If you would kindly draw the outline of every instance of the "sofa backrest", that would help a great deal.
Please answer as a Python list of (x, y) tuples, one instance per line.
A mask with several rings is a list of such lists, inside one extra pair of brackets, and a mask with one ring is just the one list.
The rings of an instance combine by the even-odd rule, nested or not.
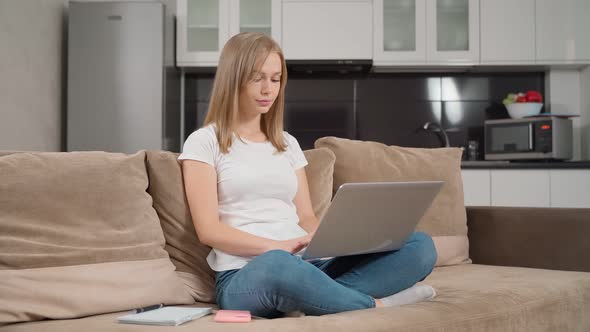
[(45, 319), (63, 319), (131, 309), (156, 303), (175, 304), (188, 304), (194, 301), (176, 275), (164, 247), (165, 241), (156, 212), (152, 206), (152, 198), (147, 192), (148, 180), (145, 164), (146, 153), (142, 151), (132, 155), (100, 152), (42, 153), (4, 153), (0, 158), (0, 324)]

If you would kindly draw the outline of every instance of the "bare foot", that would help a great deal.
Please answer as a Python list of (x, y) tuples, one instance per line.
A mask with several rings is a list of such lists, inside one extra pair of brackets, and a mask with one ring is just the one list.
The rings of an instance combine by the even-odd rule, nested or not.
[(375, 307), (377, 308), (384, 307), (383, 302), (382, 304), (381, 300), (377, 299), (373, 299), (375, 300)]

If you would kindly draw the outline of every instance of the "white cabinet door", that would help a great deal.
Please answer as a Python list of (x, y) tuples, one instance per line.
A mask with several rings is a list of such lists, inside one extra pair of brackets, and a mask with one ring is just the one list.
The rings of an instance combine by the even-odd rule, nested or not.
[(426, 0), (374, 0), (373, 5), (373, 22), (374, 26), (373, 39), (373, 55), (374, 65), (417, 64), (426, 64)]
[(217, 64), (221, 49), (229, 37), (229, 0), (178, 0), (176, 16), (177, 16), (177, 66), (217, 66)]
[(589, 208), (590, 208), (590, 170), (551, 170), (550, 173), (551, 199), (551, 207)]
[(373, 7), (374, 39), (373, 44), (374, 62), (375, 66), (400, 65), (439, 65), (458, 64), (473, 65), (479, 63), (479, 0), (374, 0)]
[(550, 191), (549, 170), (491, 170), (491, 202), (492, 206), (516, 206), (539, 207), (550, 207)]
[(241, 32), (262, 32), (272, 37), (277, 43), (281, 44), (281, 10), (282, 4), (281, 0), (234, 0), (230, 2), (230, 18), (229, 22), (230, 26), (229, 30), (230, 37)]
[(480, 0), (480, 22), (481, 64), (535, 64), (535, 0)]
[(480, 60), (479, 55), (479, 0), (427, 0), (426, 5), (427, 37), (427, 61), (431, 64), (460, 64), (469, 65), (478, 64)]
[(372, 31), (373, 27), (372, 16), (372, 1), (358, 1), (342, 0), (338, 1), (320, 0), (284, 0), (282, 4), (282, 46), (286, 59), (298, 60), (315, 59), (319, 60), (338, 59), (372, 59)]
[(210, 67), (217, 66), (221, 50), (230, 37), (240, 32), (247, 31), (263, 32), (271, 36), (280, 44), (281, 36), (281, 0), (177, 0), (177, 65), (186, 67), (195, 66), (201, 66)]
[(491, 202), (490, 193), (491, 195), (490, 180), (490, 170), (462, 170), (463, 187), (464, 195), (464, 201), (466, 206), (490, 206)]
[(590, 1), (586, 0), (536, 0), (536, 57), (537, 63), (549, 64), (554, 63), (586, 63), (590, 62), (590, 39), (587, 32), (590, 31)]

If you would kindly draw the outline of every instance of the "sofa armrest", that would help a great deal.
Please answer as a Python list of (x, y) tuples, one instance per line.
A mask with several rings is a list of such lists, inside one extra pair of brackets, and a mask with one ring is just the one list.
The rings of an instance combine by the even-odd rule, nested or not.
[(468, 233), (470, 245), (470, 258), (477, 264), (513, 266), (590, 272), (590, 208), (540, 208), (518, 207), (467, 207)]

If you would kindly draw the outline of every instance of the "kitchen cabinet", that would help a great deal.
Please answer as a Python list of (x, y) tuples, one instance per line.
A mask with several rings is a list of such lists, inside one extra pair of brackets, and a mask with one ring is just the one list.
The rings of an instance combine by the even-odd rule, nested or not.
[(587, 208), (590, 208), (590, 170), (551, 170), (550, 175), (551, 201), (551, 207)]
[(541, 170), (493, 170), (491, 173), (491, 206), (518, 206), (541, 207), (546, 207), (550, 206), (550, 195), (549, 170), (545, 169)]
[(270, 34), (280, 45), (281, 35), (281, 0), (177, 0), (177, 46), (176, 51), (177, 65), (185, 67), (213, 67), (217, 65), (221, 50), (230, 37), (240, 32), (247, 31), (255, 31)]
[(479, 64), (479, 0), (428, 0), (426, 8), (427, 34), (427, 61), (431, 64)]
[(501, 206), (534, 207), (579, 208), (590, 208), (590, 169), (466, 169), (462, 169), (464, 200), (466, 206)]
[(286, 58), (290, 60), (301, 60), (372, 59), (372, 1), (368, 0), (306, 0), (284, 0), (282, 4), (282, 47)]
[(491, 196), (490, 198), (491, 188), (490, 177), (491, 171), (484, 169), (482, 170), (462, 170), (464, 201), (466, 206), (491, 206)]
[(588, 38), (588, 31), (590, 31), (590, 1), (586, 0), (536, 0), (535, 7), (536, 33), (536, 62), (540, 64), (563, 64), (590, 63), (590, 38)]
[(216, 66), (220, 53), (222, 47), (229, 37), (229, 14), (230, 0), (178, 0), (177, 5), (177, 66)]
[(426, 0), (374, 0), (373, 7), (373, 20), (374, 24), (373, 47), (373, 59), (375, 65), (384, 65), (400, 63), (407, 64), (422, 64), (426, 63)]
[(375, 0), (373, 7), (374, 35), (373, 47), (374, 64), (378, 66), (415, 64), (420, 65), (439, 65), (456, 64), (471, 65), (479, 63), (479, 0)]
[(281, 43), (281, 16), (282, 0), (240, 0), (238, 1), (232, 0), (230, 10), (230, 37), (238, 33), (247, 31), (264, 33), (270, 36), (280, 45)]
[(481, 64), (535, 64), (535, 0), (480, 0), (480, 22)]

